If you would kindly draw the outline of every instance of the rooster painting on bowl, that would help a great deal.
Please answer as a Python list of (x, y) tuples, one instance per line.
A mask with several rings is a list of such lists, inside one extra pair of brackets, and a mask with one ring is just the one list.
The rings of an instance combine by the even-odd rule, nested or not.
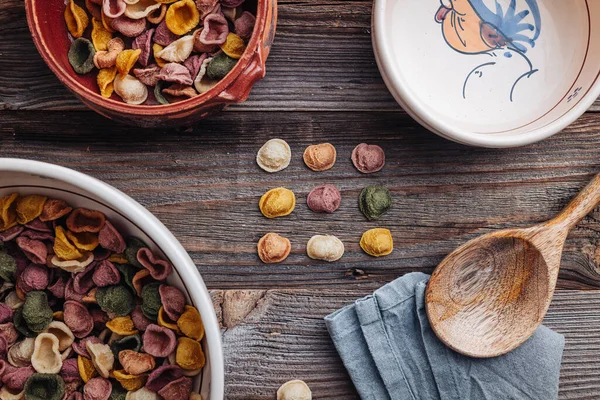
[[(468, 55), (486, 54), (493, 58), (497, 58), (500, 53), (506, 58), (513, 58), (514, 54), (524, 62), (525, 70), (518, 74), (508, 93), (512, 102), (516, 86), (522, 79), (531, 77), (537, 70), (526, 55), (528, 48), (533, 48), (541, 33), (541, 19), (538, 5), (536, 0), (516, 0), (504, 1), (505, 8), (500, 0), (440, 0), (441, 4), (435, 15), (435, 22), (442, 24), (442, 33), (445, 41), (451, 48), (460, 53)], [(470, 79), (477, 77), (482, 78), (484, 70), (498, 66), (498, 59), (477, 65), (467, 76), (463, 86), (463, 98), (467, 98), (467, 90)]]

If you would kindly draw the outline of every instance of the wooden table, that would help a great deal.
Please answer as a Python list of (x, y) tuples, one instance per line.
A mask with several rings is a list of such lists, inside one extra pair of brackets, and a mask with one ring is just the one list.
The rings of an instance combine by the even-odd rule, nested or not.
[[(41, 160), (66, 166), (96, 177), (124, 191), (157, 215), (190, 252), (212, 293), (216, 311), (222, 324), (226, 367), (227, 399), (274, 399), (277, 386), (290, 379), (303, 379), (311, 386), (315, 398), (351, 399), (357, 396), (326, 331), (322, 317), (410, 271), (431, 272), (444, 255), (468, 239), (492, 230), (535, 223), (553, 216), (600, 168), (600, 103), (562, 133), (540, 143), (512, 150), (475, 149), (448, 142), (423, 129), (399, 108), (380, 79), (370, 44), (370, 0), (284, 0), (279, 5), (279, 27), (268, 66), (268, 76), (254, 88), (249, 100), (189, 129), (145, 130), (118, 125), (88, 110), (57, 81), (41, 60), (29, 36), (22, 0), (1, 0), (0, 13), (0, 155)], [(600, 398), (600, 292), (584, 290), (600, 288), (600, 210), (594, 211), (571, 234), (566, 243), (558, 290), (545, 323), (567, 336), (561, 374), (560, 398)], [(380, 222), (367, 222), (357, 208), (357, 195), (365, 185), (385, 185), (393, 192), (394, 207)], [(289, 168), (277, 174), (266, 174), (254, 163), (256, 151), (267, 139), (280, 136), (291, 144), (293, 160)], [(297, 193), (299, 205), (291, 216), (274, 220), (263, 219), (256, 204), (265, 190), (284, 185)], [(367, 177), (355, 171), (349, 159), (352, 148), (360, 142), (377, 143), (386, 150), (388, 162), (383, 172)], [(343, 240), (347, 249), (342, 261), (330, 264), (311, 260), (305, 255), (305, 243), (315, 233), (333, 233)], [(267, 231), (276, 231), (292, 239), (292, 255), (282, 264), (264, 265), (255, 254), (256, 241)], [(332, 215), (314, 215), (305, 205), (306, 194), (315, 186), (328, 182), (340, 187), (343, 199), (341, 209)], [(357, 245), (362, 232), (377, 225), (392, 229), (396, 248), (392, 255), (378, 260), (368, 257)], [(301, 160), (305, 146), (327, 141), (338, 147), (338, 162), (332, 170), (318, 174), (308, 170)]]

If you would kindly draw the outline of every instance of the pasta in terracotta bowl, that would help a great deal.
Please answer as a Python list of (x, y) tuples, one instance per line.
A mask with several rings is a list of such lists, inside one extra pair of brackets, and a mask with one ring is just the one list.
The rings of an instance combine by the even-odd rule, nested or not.
[(120, 122), (143, 127), (160, 127), (189, 125), (234, 103), (245, 101), (253, 85), (266, 75), (265, 65), (275, 33), (277, 15), (276, 0), (25, 0), (28, 24), (35, 44), (43, 59), (59, 79), (89, 107), (102, 115)]

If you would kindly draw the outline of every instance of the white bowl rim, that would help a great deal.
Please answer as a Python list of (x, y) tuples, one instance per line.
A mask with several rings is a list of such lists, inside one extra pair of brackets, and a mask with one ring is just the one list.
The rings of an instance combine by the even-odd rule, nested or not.
[(224, 363), (220, 331), (219, 326), (208, 290), (194, 263), (187, 252), (170, 231), (151, 213), (130, 197), (119, 190), (95, 178), (68, 168), (48, 163), (26, 159), (6, 158), (0, 158), (0, 172), (21, 172), (62, 181), (85, 190), (103, 200), (106, 204), (123, 213), (144, 231), (152, 233), (151, 237), (174, 265), (182, 280), (189, 282), (197, 281), (200, 290), (191, 291), (190, 295), (194, 297), (203, 319), (209, 351), (211, 380), (210, 385), (210, 400), (222, 400), (224, 396)]
[(426, 128), (443, 137), (465, 144), (477, 146), (499, 148), (524, 146), (547, 138), (561, 131), (585, 113), (600, 96), (600, 78), (595, 82), (586, 95), (581, 98), (577, 104), (554, 121), (533, 131), (516, 135), (500, 134), (487, 134), (475, 133), (460, 129), (432, 117), (427, 110), (425, 104), (409, 92), (406, 88), (410, 85), (403, 77), (402, 73), (392, 65), (390, 45), (388, 39), (389, 35), (385, 34), (383, 21), (386, 8), (389, 0), (374, 0), (372, 18), (372, 41), (377, 63), (386, 85), (395, 99), (409, 115)]

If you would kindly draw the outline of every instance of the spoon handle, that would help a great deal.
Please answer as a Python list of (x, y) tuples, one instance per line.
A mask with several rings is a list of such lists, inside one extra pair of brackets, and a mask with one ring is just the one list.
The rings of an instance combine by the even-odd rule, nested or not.
[(576, 225), (600, 203), (600, 174), (597, 174), (587, 186), (561, 211), (562, 212), (549, 222), (550, 225), (556, 225), (569, 231)]

